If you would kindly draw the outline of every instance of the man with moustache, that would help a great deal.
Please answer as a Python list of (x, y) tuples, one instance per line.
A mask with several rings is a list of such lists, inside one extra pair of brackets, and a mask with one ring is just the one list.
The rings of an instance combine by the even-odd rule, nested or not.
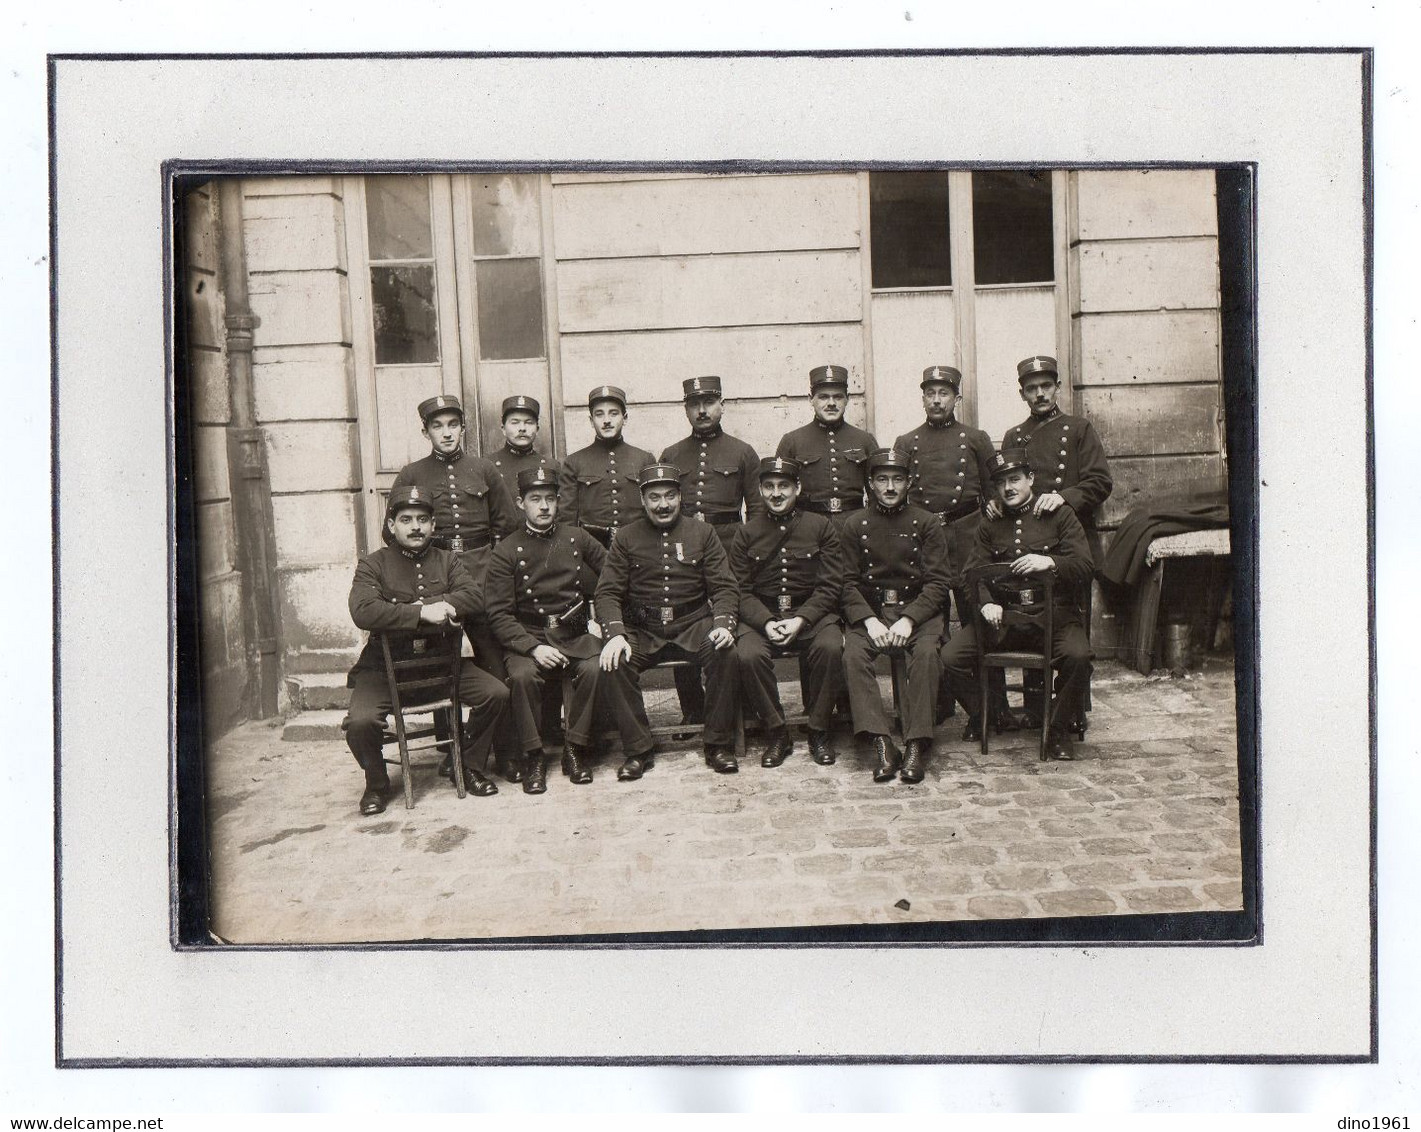
[[(660, 460), (686, 470), (686, 478), (682, 485), (682, 506), (685, 516), (717, 526), (726, 546), (731, 541), (732, 528), (740, 524), (742, 504), (748, 519), (764, 511), (757, 486), (758, 455), (749, 444), (722, 431), (724, 404), (720, 376), (710, 375), (683, 380), (683, 405), (692, 430), (690, 436), (663, 450)], [(673, 673), (685, 724), (699, 724), (704, 722), (705, 699), (697, 671), (680, 667)]]
[[(352, 697), (344, 725), (348, 747), (364, 772), (366, 785), (358, 806), (363, 816), (383, 812), (390, 784), (381, 749), (386, 720), (393, 707), (378, 634), (436, 626), (456, 627), (473, 612), (477, 602), (477, 585), (459, 555), (433, 545), (435, 503), (425, 488), (410, 486), (391, 490), (382, 537), (387, 545), (360, 559), (348, 599), (354, 625), (372, 634), (347, 678)], [(470, 663), (462, 663), (458, 687), (463, 706), (469, 709), (469, 726), (461, 748), (468, 793), (484, 797), (498, 792), (473, 766), (507, 711), (508, 691), (500, 681)], [(403, 649), (395, 638), (395, 656), (402, 659)]]
[[(445, 394), (426, 399), (417, 406), (424, 434), (431, 444), (430, 455), (406, 465), (397, 475), (391, 491), (413, 486), (423, 488), (434, 502), (434, 544), (458, 555), (481, 593), (487, 561), (493, 544), (514, 529), (521, 520), (510, 493), (489, 460), (466, 452), (466, 418), (458, 397)], [(501, 648), (489, 629), (481, 606), (464, 620), (464, 630), (474, 650), (474, 663), (502, 681), (506, 675)], [(520, 761), (511, 729), (505, 728), (494, 741), (499, 772), (511, 783), (521, 779)], [(449, 773), (447, 762), (440, 773)]]
[[(1103, 447), (1092, 425), (1084, 418), (1065, 414), (1057, 404), (1061, 390), (1056, 358), (1037, 355), (1022, 360), (1017, 367), (1020, 396), (1031, 410), (1027, 420), (1007, 431), (1003, 439), (1003, 449), (1022, 449), (1036, 477), (1034, 511), (1038, 518), (1069, 504), (1086, 533), (1092, 565), (1099, 557), (1100, 541), (1095, 529), (1095, 511), (1112, 493), (1113, 481)], [(1039, 700), (1040, 673), (1033, 671), (1024, 674), (1026, 709), (1021, 723), (1029, 730), (1041, 726), (1034, 705)], [(985, 510), (989, 517), (999, 518), (1003, 509), (992, 501)]]
[[(1071, 506), (1039, 507), (1040, 498), (1034, 491), (1035, 479), (1027, 452), (1020, 449), (1004, 449), (991, 460), (990, 471), (1001, 492), (1000, 515), (982, 521), (965, 569), (991, 563), (1010, 563), (1010, 576), (982, 585), (974, 596), (989, 628), (999, 635), (990, 647), (1040, 648), (1040, 630), (1017, 626), (1001, 633), (1005, 607), (1031, 612), (1042, 607), (1041, 575), (1054, 574), (1052, 659), (1061, 674), (1049, 721), (1047, 754), (1062, 761), (1074, 758), (1069, 729), (1089, 680), (1092, 654), (1077, 605), (1080, 589), (1090, 584), (1092, 569), (1089, 546), (1081, 524)], [(981, 710), (975, 628), (969, 623), (942, 647), (942, 662), (958, 699), (979, 727)]]
[(605, 699), (614, 712), (626, 758), (617, 775), (622, 781), (638, 780), (653, 763), (653, 743), (640, 686), (640, 673), (663, 659), (690, 659), (699, 665), (707, 677), (707, 714), (703, 737), (705, 763), (719, 774), (738, 771), (734, 740), (738, 671), (734, 636), (739, 593), (723, 547), (711, 526), (681, 515), (681, 468), (656, 462), (642, 469), (639, 479), (645, 516), (616, 531), (596, 591), (596, 603), (606, 639), (600, 658)]
[(740, 626), (736, 641), (744, 699), (766, 725), (769, 737), (760, 761), (763, 767), (778, 767), (793, 751), (774, 671), (775, 656), (798, 655), (802, 693), (808, 719), (808, 741), (811, 758), (820, 765), (832, 765), (836, 756), (828, 742), (829, 718), (843, 685), (843, 638), (838, 611), (846, 567), (839, 539), (828, 517), (801, 510), (799, 468), (795, 461), (774, 457), (759, 461), (758, 490), (766, 510), (735, 529), (729, 553), (732, 574), (741, 583)]
[(524, 471), (550, 467), (556, 476), (560, 469), (557, 462), (536, 449), (535, 444), (540, 429), (540, 403), (534, 398), (520, 394), (504, 398), (501, 409), (502, 417), (503, 446), (490, 456), (490, 460), (495, 472), (513, 497), (518, 495), (518, 475)]
[[(871, 506), (845, 518), (838, 530), (849, 562), (841, 603), (847, 628), (843, 657), (855, 731), (872, 737), (877, 758), (874, 782), (890, 782), (901, 771), (902, 782), (913, 784), (923, 780), (932, 738), (935, 702), (941, 672), (938, 651), (942, 630), (942, 610), (949, 592), (949, 572), (945, 535), (938, 517), (908, 502), (909, 458), (891, 449), (879, 449), (867, 458)], [(889, 735), (890, 728), (874, 670), (874, 659), (879, 653), (900, 654), (906, 658), (907, 675), (900, 705), (906, 752), (901, 758)]]
[(614, 534), (622, 526), (638, 519), (642, 515), (636, 477), (641, 469), (654, 461), (653, 455), (626, 442), (622, 435), (628, 415), (626, 396), (620, 387), (604, 385), (590, 390), (588, 398), (589, 417), (594, 430), (594, 442), (566, 457), (560, 476), (561, 502), (565, 522), (579, 524), (605, 546), (610, 546)]
[(589, 607), (606, 552), (597, 540), (580, 528), (558, 522), (558, 480), (551, 468), (527, 468), (518, 473), (518, 504), (525, 517), (524, 527), (502, 540), (490, 558), (485, 589), (490, 626), (505, 649), (512, 713), (524, 754), (523, 792), (536, 795), (546, 791), (544, 742), (541, 729), (544, 685), (572, 673), (562, 771), (575, 784), (586, 784), (593, 778), (587, 764), (587, 749), (593, 737), (601, 641), (588, 632)]
[(848, 402), (848, 369), (842, 366), (830, 364), (810, 370), (812, 422), (786, 434), (779, 443), (776, 454), (799, 464), (802, 489), (802, 506), (805, 510), (837, 517), (856, 512), (864, 506), (865, 466), (869, 454), (879, 447), (872, 435), (847, 423), (844, 417)]

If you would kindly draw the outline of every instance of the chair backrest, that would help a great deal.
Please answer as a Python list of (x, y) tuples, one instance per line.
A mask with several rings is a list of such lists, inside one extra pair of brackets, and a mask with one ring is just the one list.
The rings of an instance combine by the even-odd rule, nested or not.
[(989, 563), (968, 569), (965, 580), (973, 622), (981, 644), (985, 642), (984, 634), (987, 628), (978, 603), (979, 586), (986, 584), (990, 590), (994, 582), (1011, 579), (1039, 592), (1032, 594), (1029, 610), (1003, 601), (1003, 627), (1028, 627), (1040, 629), (1048, 642), (1053, 631), (1055, 580), (1051, 572), (1027, 575), (1013, 575), (1010, 563)]
[(462, 648), (462, 631), (457, 627), (432, 627), (413, 630), (386, 632), (379, 635), (393, 707), (396, 712), (426, 702), (445, 698), (456, 699)]

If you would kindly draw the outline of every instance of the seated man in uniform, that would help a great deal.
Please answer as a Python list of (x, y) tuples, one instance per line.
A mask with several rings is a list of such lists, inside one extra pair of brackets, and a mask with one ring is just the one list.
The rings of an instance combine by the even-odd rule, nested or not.
[(586, 749), (592, 739), (601, 641), (588, 633), (589, 606), (606, 551), (586, 530), (557, 522), (558, 480), (551, 468), (526, 469), (517, 474), (518, 504), (525, 516), (525, 527), (502, 540), (489, 561), (484, 599), (491, 628), (504, 648), (514, 721), (525, 756), (522, 783), (524, 793), (539, 794), (546, 791), (544, 742), (541, 732), (544, 684), (571, 670), (571, 690), (562, 768), (575, 785), (592, 781), (585, 763)]
[(737, 638), (742, 690), (746, 701), (765, 724), (769, 737), (760, 764), (776, 768), (793, 752), (773, 666), (775, 655), (798, 655), (802, 693), (808, 718), (810, 755), (820, 766), (834, 763), (835, 755), (828, 743), (829, 718), (843, 685), (842, 661), (843, 639), (838, 610), (846, 567), (839, 540), (828, 517), (799, 510), (799, 467), (794, 461), (774, 456), (759, 461), (758, 492), (767, 510), (736, 529), (729, 552), (732, 573), (741, 586), (740, 626)]
[(680, 491), (682, 472), (674, 465), (655, 463), (644, 468), (639, 477), (645, 516), (616, 531), (596, 591), (596, 606), (607, 638), (600, 657), (606, 701), (614, 714), (626, 757), (617, 777), (624, 781), (639, 779), (653, 764), (653, 741), (640, 687), (640, 673), (663, 659), (689, 659), (700, 665), (707, 677), (707, 708), (703, 739), (706, 764), (720, 774), (739, 770), (733, 747), (739, 673), (734, 642), (739, 594), (725, 551), (712, 526), (682, 517)]
[[(478, 600), (476, 583), (457, 554), (432, 545), (434, 503), (425, 489), (413, 486), (391, 490), (382, 537), (388, 545), (364, 557), (358, 564), (349, 597), (349, 607), (355, 626), (372, 634), (347, 679), (352, 695), (345, 726), (348, 746), (365, 775), (366, 786), (360, 800), (360, 813), (367, 815), (382, 813), (390, 784), (382, 753), (382, 734), (392, 705), (380, 642), (374, 634), (442, 625), (457, 631), (461, 621), (472, 613)], [(470, 710), (470, 722), (462, 748), (465, 778), (470, 794), (485, 796), (497, 793), (497, 787), (474, 769), (478, 754), (485, 753), (492, 734), (507, 713), (508, 691), (500, 681), (466, 660), (461, 667), (459, 688), (462, 704)]]
[[(1029, 612), (1040, 609), (1043, 593), (1038, 579), (1044, 574), (1054, 574), (1052, 660), (1062, 673), (1049, 721), (1048, 755), (1069, 761), (1074, 755), (1068, 729), (1091, 673), (1091, 652), (1078, 605), (1082, 588), (1090, 584), (1092, 564), (1086, 535), (1072, 507), (1038, 509), (1031, 466), (1023, 449), (1005, 449), (992, 457), (989, 471), (1000, 492), (999, 516), (982, 520), (966, 570), (989, 563), (1010, 563), (1010, 576), (982, 586), (968, 598), (979, 602), (983, 618), (992, 630), (1001, 631), (1005, 606)], [(969, 714), (969, 728), (964, 738), (980, 736), (981, 710), (974, 626), (968, 621), (942, 648), (942, 663), (951, 680), (953, 691)], [(991, 645), (1007, 648), (1040, 648), (1040, 629), (1010, 625)]]
[(878, 761), (873, 777), (875, 782), (889, 782), (899, 773), (900, 756), (889, 735), (890, 728), (875, 674), (874, 659), (880, 653), (897, 653), (906, 657), (907, 675), (901, 706), (906, 755), (901, 758), (901, 779), (908, 784), (922, 781), (933, 734), (936, 695), (941, 673), (937, 650), (942, 631), (942, 612), (949, 594), (949, 563), (943, 526), (936, 516), (907, 502), (909, 458), (891, 449), (879, 449), (868, 457), (868, 485), (872, 505), (845, 518), (839, 531), (849, 563), (841, 602), (845, 620), (844, 666), (855, 732), (872, 736)]

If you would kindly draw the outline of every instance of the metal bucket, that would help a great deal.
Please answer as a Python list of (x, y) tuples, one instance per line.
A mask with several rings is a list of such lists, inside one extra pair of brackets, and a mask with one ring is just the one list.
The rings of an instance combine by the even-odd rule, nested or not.
[(1183, 671), (1193, 667), (1195, 658), (1189, 623), (1168, 623), (1163, 627), (1162, 652), (1163, 667), (1173, 671)]

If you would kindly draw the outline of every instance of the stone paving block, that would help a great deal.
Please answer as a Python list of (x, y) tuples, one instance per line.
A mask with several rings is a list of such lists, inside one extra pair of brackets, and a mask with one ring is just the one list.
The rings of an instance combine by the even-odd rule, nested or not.
[(940, 857), (917, 850), (903, 850), (894, 852), (866, 855), (861, 862), (861, 868), (866, 871), (899, 874), (912, 874), (936, 868), (940, 863)]
[(905, 803), (896, 801), (869, 803), (853, 807), (852, 813), (855, 818), (869, 821), (885, 823), (904, 814), (907, 810)]
[(1215, 827), (1218, 823), (1218, 819), (1208, 814), (1176, 806), (1168, 809), (1161, 815), (1160, 820), (1166, 825), (1174, 829), (1191, 830), (1205, 829)]
[(906, 881), (902, 878), (875, 875), (834, 878), (827, 881), (826, 888), (831, 895), (842, 900), (857, 902), (872, 902), (890, 905), (904, 896)]
[(815, 875), (820, 876), (838, 874), (846, 872), (852, 867), (853, 858), (844, 853), (823, 853), (795, 859), (794, 870), (798, 875)]
[(1166, 886), (1164, 887), (1124, 889), (1121, 894), (1131, 910), (1143, 913), (1180, 912), (1197, 910), (1202, 906), (1200, 900), (1189, 888), (1181, 886)]
[(976, 795), (967, 799), (971, 805), (987, 808), (1003, 807), (1010, 804), (1015, 800), (1010, 797), (987, 795)]
[(728, 858), (719, 862), (720, 875), (727, 881), (737, 881), (751, 879), (760, 879), (781, 875), (785, 869), (785, 861), (777, 856), (745, 856)]
[(1240, 910), (1243, 906), (1241, 883), (1237, 882), (1217, 882), (1203, 885), (1203, 890), (1212, 901), (1223, 909)]
[(1070, 842), (1048, 843), (1032, 841), (1006, 844), (1004, 853), (1011, 861), (1045, 862), (1056, 862), (1073, 856), (1073, 846)]
[(1081, 887), (1102, 887), (1117, 888), (1122, 885), (1133, 883), (1136, 879), (1133, 870), (1126, 865), (1103, 861), (1064, 864), (1060, 870), (1074, 884)]
[(828, 832), (827, 839), (830, 845), (835, 848), (855, 848), (885, 846), (890, 842), (887, 830), (881, 827), (860, 827)]
[(952, 841), (957, 837), (957, 829), (944, 824), (930, 824), (898, 822), (893, 825), (893, 839), (899, 845), (910, 848), (919, 845), (937, 845)]
[(1148, 849), (1137, 841), (1127, 838), (1096, 838), (1083, 841), (1081, 847), (1086, 854), (1099, 857), (1134, 856), (1148, 855)]
[(1150, 841), (1160, 849), (1169, 852), (1197, 853), (1213, 851), (1219, 847), (1218, 839), (1209, 830), (1199, 830), (1186, 833), (1156, 833), (1151, 835)]
[(1030, 915), (1030, 910), (1024, 901), (1015, 897), (1005, 896), (977, 896), (968, 900), (966, 906), (969, 914), (980, 919), (1013, 919), (1024, 918)]
[(1102, 823), (1084, 818), (1066, 819), (1054, 818), (1046, 818), (1038, 823), (1039, 831), (1049, 838), (1082, 838), (1100, 834)]
[(1140, 867), (1145, 876), (1152, 880), (1177, 880), (1198, 881), (1211, 874), (1200, 862), (1197, 857), (1171, 856), (1169, 857), (1152, 857), (1141, 862)]
[(959, 841), (943, 849), (943, 860), (954, 866), (986, 866), (995, 864), (1000, 858), (1001, 852), (997, 847), (983, 845), (965, 844)]
[(1032, 891), (1051, 887), (1055, 874), (1053, 870), (1038, 866), (1025, 866), (1014, 868), (1002, 868), (990, 869), (983, 874), (983, 882), (990, 888), (1008, 891)]
[(1036, 894), (1036, 901), (1047, 915), (1060, 917), (1109, 915), (1117, 911), (1116, 899), (1101, 888), (1081, 888)]

